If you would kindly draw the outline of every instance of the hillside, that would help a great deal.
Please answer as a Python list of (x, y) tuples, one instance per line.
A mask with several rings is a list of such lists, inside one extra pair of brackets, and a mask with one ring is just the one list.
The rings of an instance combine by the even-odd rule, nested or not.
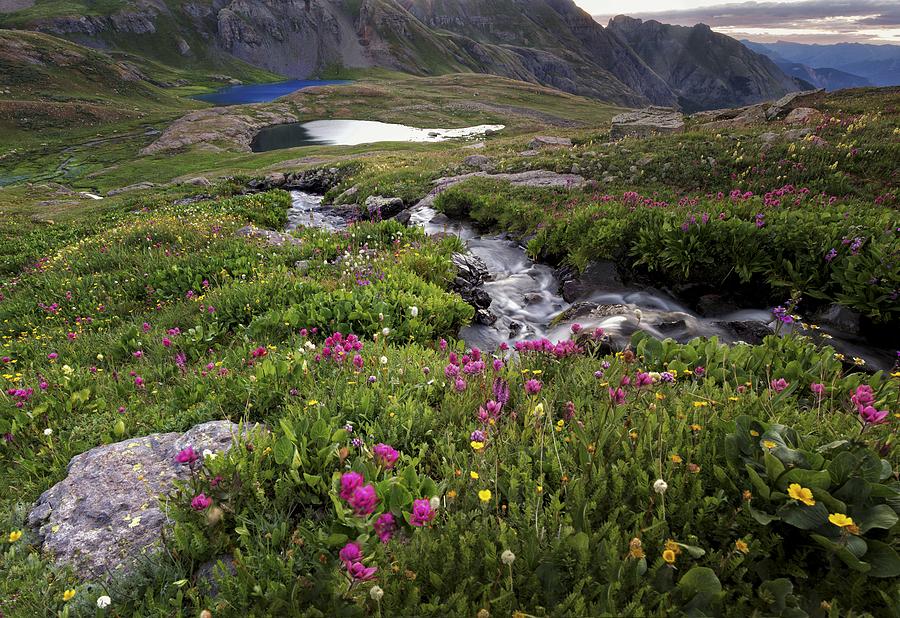
[[(737, 64), (725, 57), (711, 63), (698, 54), (680, 54), (688, 69), (704, 76), (688, 78), (663, 69), (666, 61), (644, 46), (639, 53), (631, 42), (597, 23), (570, 0), (309, 0), (294, 2), (235, 0), (224, 2), (165, 0), (35, 0), (32, 5), (0, 15), (0, 26), (39, 30), (92, 46), (126, 51), (170, 65), (225, 71), (237, 59), (282, 75), (301, 78), (379, 67), (422, 76), (464, 71), (492, 74), (547, 85), (569, 92), (627, 106), (688, 104), (691, 109), (711, 105), (720, 107), (777, 98), (793, 87), (768, 61), (749, 53), (733, 40), (715, 39), (723, 53), (738, 57)], [(719, 84), (740, 84), (739, 95), (730, 100)], [(663, 46), (683, 46), (684, 42), (674, 41)]]
[(679, 104), (687, 111), (694, 111), (752, 104), (771, 99), (798, 89), (798, 84), (784, 73), (769, 59), (748, 49), (736, 40), (712, 31), (708, 26), (700, 24), (691, 28), (662, 24), (652, 20), (644, 21), (620, 15), (610, 21), (608, 29), (627, 42), (644, 61), (669, 84), (678, 97)]

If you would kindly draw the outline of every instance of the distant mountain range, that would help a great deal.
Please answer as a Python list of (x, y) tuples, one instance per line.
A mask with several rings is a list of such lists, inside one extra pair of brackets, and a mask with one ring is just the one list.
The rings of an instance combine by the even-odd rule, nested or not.
[(817, 86), (832, 90), (843, 88), (863, 86), (885, 86), (900, 85), (900, 45), (878, 45), (854, 43), (828, 44), (803, 44), (790, 42), (760, 43), (743, 40), (743, 44), (756, 52), (766, 55), (788, 74), (808, 81)]
[(489, 73), (545, 85), (626, 106), (660, 105), (679, 106), (688, 111), (749, 104), (779, 97), (804, 85), (785, 75), (771, 60), (702, 25), (688, 28), (617, 17), (606, 29), (570, 0), (65, 0), (29, 0), (0, 5), (0, 27), (37, 30), (99, 49), (125, 51), (172, 66), (185, 66), (207, 71), (221, 71), (236, 59), (295, 79), (342, 72), (346, 68), (380, 67), (421, 75), (467, 72)]

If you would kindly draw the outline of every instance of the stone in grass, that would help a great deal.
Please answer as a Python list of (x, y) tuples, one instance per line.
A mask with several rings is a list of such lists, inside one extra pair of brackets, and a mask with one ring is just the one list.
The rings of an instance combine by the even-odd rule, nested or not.
[(42, 494), (28, 515), (28, 523), (39, 535), (42, 547), (57, 563), (70, 565), (81, 579), (87, 580), (128, 573), (133, 564), (158, 550), (168, 521), (164, 503), (159, 500), (174, 491), (175, 482), (187, 480), (191, 475), (190, 467), (176, 462), (174, 457), (189, 445), (200, 455), (206, 450), (216, 453), (227, 451), (241, 430), (244, 436), (254, 431), (256, 426), (243, 428), (228, 421), (213, 421), (196, 426), (186, 433), (155, 434), (97, 447), (74, 457), (69, 464), (66, 478)]
[(569, 138), (558, 137), (552, 136), (536, 136), (528, 145), (530, 150), (534, 151), (546, 148), (565, 148), (572, 147), (574, 142)]
[(638, 137), (644, 137), (655, 134), (683, 133), (685, 129), (684, 116), (676, 110), (668, 108), (652, 106), (644, 109), (628, 112), (615, 116), (611, 123), (611, 139), (619, 139), (627, 136)]

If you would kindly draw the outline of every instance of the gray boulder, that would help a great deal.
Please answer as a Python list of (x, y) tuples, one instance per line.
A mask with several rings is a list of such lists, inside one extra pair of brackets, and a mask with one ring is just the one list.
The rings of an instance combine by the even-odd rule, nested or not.
[(784, 120), (785, 124), (798, 124), (802, 125), (811, 124), (818, 124), (823, 118), (823, 114), (814, 108), (804, 107), (800, 107), (792, 110), (788, 113)]
[(493, 161), (490, 157), (483, 155), (470, 155), (463, 160), (463, 165), (467, 167), (483, 170), (486, 170), (492, 167)]
[[(81, 579), (93, 579), (127, 571), (131, 564), (158, 550), (168, 521), (164, 499), (174, 491), (176, 481), (185, 481), (191, 477), (190, 466), (176, 463), (175, 456), (189, 445), (199, 454), (207, 450), (216, 453), (227, 451), (242, 428), (228, 421), (214, 421), (196, 426), (186, 433), (155, 434), (97, 447), (74, 457), (69, 464), (66, 478), (42, 494), (28, 515), (28, 524), (38, 532), (44, 550), (59, 563), (70, 565)], [(253, 428), (244, 428), (246, 436)]]
[(611, 130), (611, 139), (618, 139), (628, 136), (639, 137), (644, 137), (655, 134), (683, 133), (685, 129), (684, 116), (676, 110), (669, 108), (651, 106), (645, 109), (628, 112), (616, 116), (612, 119)]
[(572, 139), (550, 136), (539, 136), (534, 138), (529, 143), (529, 149), (533, 151), (548, 148), (558, 148), (573, 147)]
[(607, 291), (622, 290), (624, 286), (615, 263), (608, 261), (599, 260), (590, 262), (581, 274), (572, 269), (561, 269), (556, 273), (560, 280), (563, 298), (568, 302), (573, 302), (585, 295), (600, 290)]
[(822, 88), (815, 90), (793, 92), (789, 93), (770, 106), (766, 111), (766, 116), (767, 120), (774, 120), (784, 116), (791, 110), (799, 106), (799, 103), (804, 99), (825, 91)]
[(378, 218), (384, 220), (392, 218), (398, 215), (404, 208), (404, 203), (402, 198), (395, 197), (369, 196), (365, 202), (365, 209), (370, 218)]
[(110, 197), (134, 191), (143, 190), (156, 187), (155, 183), (149, 182), (141, 182), (135, 184), (124, 187), (117, 189), (110, 190), (107, 194)]

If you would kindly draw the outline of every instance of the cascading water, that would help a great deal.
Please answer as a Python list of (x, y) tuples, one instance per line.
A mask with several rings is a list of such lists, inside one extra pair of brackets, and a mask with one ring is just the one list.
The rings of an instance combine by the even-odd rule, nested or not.
[[(531, 261), (522, 245), (504, 235), (482, 235), (467, 222), (449, 219), (428, 205), (418, 205), (412, 211), (410, 225), (419, 225), (429, 234), (454, 234), (465, 242), (470, 252), (484, 261), (490, 274), (484, 287), (492, 299), (490, 310), (498, 318), (493, 325), (470, 325), (461, 330), (460, 337), (470, 345), (493, 350), (501, 343), (545, 337), (553, 341), (570, 338), (572, 324), (578, 323), (585, 329), (603, 328), (609, 336), (624, 340), (637, 330), (643, 330), (661, 339), (669, 337), (684, 342), (696, 337), (718, 336), (723, 342), (734, 343), (740, 340), (726, 324), (772, 324), (772, 313), (766, 309), (745, 309), (714, 318), (701, 317), (661, 291), (648, 289), (589, 290), (575, 303), (569, 303), (559, 293), (560, 283), (551, 268)], [(304, 225), (332, 230), (345, 229), (349, 219), (337, 209), (323, 205), (321, 196), (293, 191), (293, 205), (288, 214), (288, 231)], [(890, 368), (890, 354), (851, 342), (834, 332), (833, 345), (847, 355), (865, 358), (873, 368)], [(563, 312), (571, 312), (582, 307), (595, 308), (566, 318)]]

